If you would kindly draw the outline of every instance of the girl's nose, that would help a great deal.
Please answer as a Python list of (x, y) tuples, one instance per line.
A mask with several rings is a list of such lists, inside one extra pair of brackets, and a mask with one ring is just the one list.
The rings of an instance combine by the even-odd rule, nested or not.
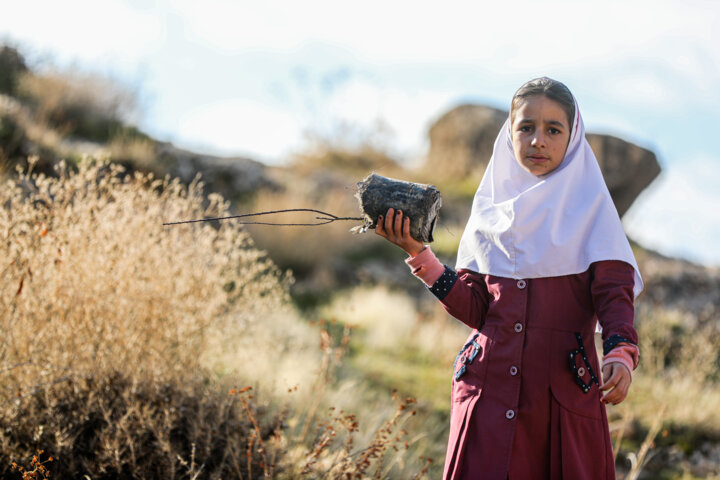
[(531, 140), (531, 145), (534, 146), (538, 147), (540, 146), (544, 146), (545, 142), (544, 135), (540, 132), (536, 132), (533, 136)]

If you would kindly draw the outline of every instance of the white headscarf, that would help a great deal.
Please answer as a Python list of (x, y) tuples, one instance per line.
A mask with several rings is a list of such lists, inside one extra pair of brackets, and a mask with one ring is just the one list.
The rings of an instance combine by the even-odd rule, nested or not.
[(593, 262), (604, 260), (620, 260), (632, 265), (635, 271), (635, 297), (642, 291), (643, 285), (637, 264), (593, 152), (585, 137), (584, 125), (575, 101), (575, 118), (568, 147), (564, 159), (558, 168), (546, 175), (537, 177), (525, 170), (518, 164), (513, 151), (510, 118), (506, 121), (496, 139), (492, 157), (474, 198), (471, 214), (460, 242), (456, 267), (468, 269), (480, 273), (512, 278), (536, 278), (576, 274), (586, 271)]

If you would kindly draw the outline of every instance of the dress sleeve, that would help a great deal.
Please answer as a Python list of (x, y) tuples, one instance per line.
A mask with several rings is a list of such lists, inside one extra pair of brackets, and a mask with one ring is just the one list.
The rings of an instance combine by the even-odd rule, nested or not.
[(634, 270), (632, 266), (625, 262), (614, 260), (596, 262), (591, 265), (592, 281), (591, 289), (594, 306), (597, 317), (602, 328), (604, 354), (608, 354), (613, 348), (620, 344), (638, 345), (638, 335), (633, 325), (634, 317)]
[(490, 301), (490, 295), (488, 291), (485, 276), (469, 270), (461, 269), (456, 273), (451, 268), (446, 266), (446, 273), (451, 272), (455, 275), (456, 279), (453, 286), (443, 298), (438, 297), (441, 301), (444, 308), (449, 314), (474, 329), (480, 330), (484, 323)]
[(447, 312), (470, 327), (476, 329), (481, 329), (487, 312), (489, 301), (489, 295), (484, 276), (471, 271), (462, 269), (458, 272), (440, 262), (428, 246), (418, 256), (405, 260), (414, 275), (423, 281), (431, 292), (438, 298)]

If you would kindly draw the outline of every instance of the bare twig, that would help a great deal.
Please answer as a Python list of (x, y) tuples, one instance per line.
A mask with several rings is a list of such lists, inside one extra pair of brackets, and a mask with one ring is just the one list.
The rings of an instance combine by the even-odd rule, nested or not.
[(26, 365), (30, 365), (34, 363), (30, 361), (23, 361), (25, 362), (20, 362), (5, 368), (1, 369), (0, 368), (0, 373), (4, 373), (5, 372)]
[(295, 209), (287, 209), (254, 213), (245, 214), (221, 217), (216, 217), (200, 219), (162, 223), (165, 226), (181, 224), (224, 220), (258, 216), (292, 212), (310, 212), (322, 215), (314, 218), (320, 222), (310, 223), (281, 223), (259, 222), (236, 222), (240, 224), (271, 225), (278, 226), (314, 226), (327, 224), (336, 221), (346, 220), (363, 221), (364, 217), (340, 217), (329, 213), (314, 209), (299, 208)]
[(666, 405), (662, 405), (651, 426), (637, 454), (631, 452), (628, 456), (631, 463), (631, 468), (624, 480), (636, 480), (640, 474), (647, 461), (651, 458), (653, 453), (651, 450), (654, 446), (654, 439), (662, 428)]

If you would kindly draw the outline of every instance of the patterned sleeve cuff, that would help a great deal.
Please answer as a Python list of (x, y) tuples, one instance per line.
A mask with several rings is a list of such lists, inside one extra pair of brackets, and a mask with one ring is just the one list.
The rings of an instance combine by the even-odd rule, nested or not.
[(603, 356), (602, 363), (603, 367), (612, 363), (619, 363), (626, 367), (627, 371), (631, 373), (637, 367), (638, 361), (638, 357), (637, 346), (626, 344), (622, 344), (608, 354)]
[(637, 346), (635, 343), (625, 338), (620, 335), (612, 335), (604, 342), (603, 349), (603, 354), (606, 355), (614, 348), (621, 343), (625, 343)]
[(438, 280), (429, 288), (430, 292), (434, 294), (441, 302), (445, 298), (459, 278), (458, 274), (451, 268), (445, 265), (445, 270)]

